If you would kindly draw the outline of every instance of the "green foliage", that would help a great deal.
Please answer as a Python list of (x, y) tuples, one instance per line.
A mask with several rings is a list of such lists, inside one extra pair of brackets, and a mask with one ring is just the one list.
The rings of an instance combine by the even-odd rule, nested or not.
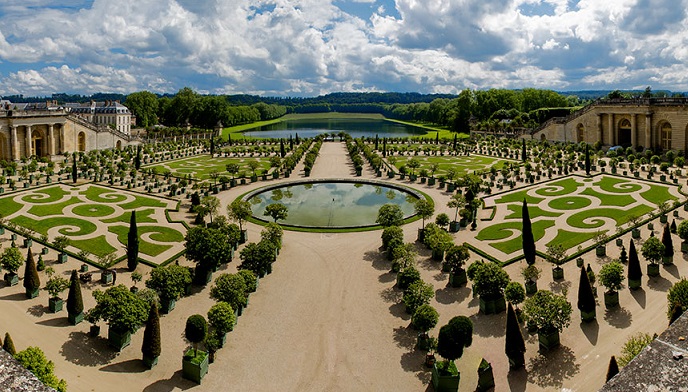
[(219, 334), (223, 334), (232, 331), (235, 323), (236, 323), (236, 316), (233, 309), (230, 304), (220, 301), (210, 308), (207, 315), (210, 326)]
[(665, 247), (658, 238), (653, 236), (646, 240), (641, 249), (641, 254), (652, 264), (656, 264), (662, 257), (664, 253)]
[(5, 249), (0, 257), (0, 263), (4, 269), (11, 273), (15, 273), (20, 268), (24, 261), (19, 249), (15, 247), (11, 247)]
[(376, 223), (380, 224), (382, 227), (399, 226), (403, 223), (403, 213), (401, 209), (398, 205), (392, 204), (386, 204), (381, 206), (378, 212)]
[(259, 276), (263, 276), (271, 270), (271, 265), (276, 259), (276, 253), (275, 255), (276, 246), (272, 241), (262, 240), (257, 243), (248, 243), (240, 252), (240, 257), (242, 262), (239, 268), (249, 270)]
[(420, 273), (415, 266), (412, 265), (405, 268), (398, 273), (397, 280), (397, 285), (400, 289), (404, 290), (417, 281), (421, 280)]
[(470, 258), (470, 254), (467, 248), (462, 245), (453, 245), (446, 251), (445, 262), (449, 269), (452, 273), (456, 273), (460, 271), (465, 263)]
[(268, 216), (272, 217), (275, 223), (279, 220), (285, 220), (288, 216), (288, 208), (284, 204), (278, 203), (271, 203), (265, 207), (264, 216)]
[(231, 203), (227, 207), (227, 213), (230, 220), (237, 221), (241, 230), (243, 230), (243, 222), (252, 216), (251, 203), (240, 199), (236, 199)]
[(590, 312), (594, 310), (596, 306), (596, 302), (594, 296), (588, 274), (583, 266), (581, 266), (578, 293), (577, 308), (583, 312)]
[(188, 268), (174, 264), (163, 267), (158, 267), (152, 270), (148, 279), (145, 283), (146, 287), (156, 291), (162, 300), (166, 301), (179, 299), (184, 293), (187, 286), (191, 283), (192, 279), (191, 274)]
[(438, 337), (437, 353), (447, 360), (452, 361), (462, 357), (464, 347), (469, 347), (472, 343), (473, 325), (470, 319), (464, 316), (456, 316), (440, 329)]
[(635, 246), (633, 241), (631, 239), (629, 249), (628, 274), (628, 279), (633, 280), (637, 280), (641, 279), (642, 275), (642, 271), (641, 269), (639, 260)]
[(196, 352), (197, 352), (197, 344), (203, 341), (206, 337), (208, 328), (207, 323), (205, 319), (202, 315), (197, 314), (189, 316), (186, 322), (185, 329), (185, 337), (189, 342), (193, 344)]
[(560, 332), (569, 325), (572, 311), (571, 305), (563, 295), (558, 295), (546, 290), (540, 290), (531, 297), (526, 300), (524, 306), (524, 312), (529, 322), (535, 324), (540, 332), (548, 333), (556, 330)]
[(41, 284), (40, 280), (34, 259), (33, 254), (29, 248), (27, 253), (27, 258), (25, 266), (23, 287), (24, 286), (27, 290), (31, 291), (39, 289)]
[(389, 245), (394, 240), (399, 243), (403, 243), (404, 236), (403, 231), (399, 226), (389, 226), (384, 228), (381, 236), (382, 242), (382, 246), (384, 249), (388, 249)]
[(144, 332), (141, 350), (144, 357), (151, 358), (157, 358), (161, 353), (161, 338), (159, 314), (157, 305), (154, 304), (150, 306), (149, 313)]
[(436, 216), (435, 223), (439, 226), (443, 228), (447, 228), (445, 227), (450, 223), (450, 219), (448, 215), (445, 213), (441, 213)]
[(53, 241), (53, 245), (58, 251), (62, 252), (70, 244), (70, 240), (69, 237), (63, 235), (61, 236), (57, 236)]
[(501, 296), (505, 288), (508, 284), (510, 280), (508, 273), (496, 264), (489, 262), (477, 261), (470, 265), (473, 267), (468, 277), (473, 281), (473, 290), (479, 295), (486, 298), (493, 298)]
[(272, 222), (267, 224), (261, 232), (261, 239), (267, 241), (271, 242), (276, 248), (280, 249), (282, 244), (283, 230), (278, 224)]
[(237, 309), (240, 307), (246, 306), (247, 301), (246, 292), (246, 285), (244, 279), (240, 275), (225, 273), (217, 277), (210, 292), (210, 297), (218, 301), (222, 301), (230, 304), (233, 309)]
[(101, 319), (106, 321), (110, 327), (118, 331), (124, 331), (133, 332), (146, 322), (148, 316), (150, 303), (133, 293), (126, 287), (122, 284), (108, 288), (105, 292), (96, 289), (93, 293), (96, 303), (95, 307), (88, 312), (95, 321)]
[(434, 213), (434, 204), (425, 198), (421, 198), (416, 201), (414, 206), (415, 214), (421, 217), (422, 221), (422, 226), (425, 227), (425, 220), (431, 217)]
[(681, 313), (687, 309), (688, 309), (688, 281), (685, 277), (675, 283), (669, 290), (667, 297), (668, 307), (667, 314), (670, 319), (672, 314), (674, 307), (681, 307)]
[(527, 281), (536, 281), (540, 278), (541, 274), (542, 271), (534, 265), (528, 265), (521, 270), (522, 277)]
[(620, 355), (617, 361), (620, 366), (624, 367), (634, 358), (647, 346), (655, 339), (652, 336), (646, 333), (639, 333), (630, 337), (626, 342), (623, 347)]
[(76, 270), (72, 270), (70, 278), (70, 283), (67, 302), (66, 306), (67, 310), (70, 315), (77, 315), (83, 312), (83, 301), (79, 279), (78, 274)]
[(157, 125), (158, 121), (157, 117), (158, 103), (158, 99), (156, 95), (148, 91), (140, 91), (128, 95), (126, 98), (124, 103), (137, 118), (137, 125), (146, 128)]
[(526, 350), (525, 343), (517, 317), (511, 302), (508, 304), (506, 325), (505, 342), (505, 352), (508, 357), (513, 357), (522, 355)]
[(3, 343), (3, 349), (8, 353), (13, 356), (15, 356), (16, 352), (14, 344), (9, 332), (6, 332)]
[(453, 237), (447, 232), (441, 229), (433, 223), (428, 223), (428, 226), (435, 228), (432, 230), (426, 227), (426, 232), (424, 240), (425, 244), (432, 250), (435, 251), (444, 252), (451, 248), (453, 244)]
[(417, 307), (411, 318), (411, 322), (414, 328), (423, 332), (426, 332), (430, 330), (435, 327), (439, 319), (439, 314), (430, 304), (424, 304)]
[(65, 290), (70, 286), (70, 281), (56, 274), (52, 268), (48, 268), (47, 273), (49, 278), (45, 285), (44, 289), (49, 292), (51, 298), (56, 298)]
[(403, 301), (407, 310), (412, 315), (418, 307), (422, 305), (429, 304), (430, 300), (435, 296), (433, 285), (423, 282), (422, 280), (418, 280), (408, 286), (405, 290), (403, 296)]
[(186, 257), (195, 262), (205, 271), (212, 270), (221, 263), (225, 263), (231, 260), (232, 245), (227, 241), (227, 237), (219, 229), (215, 229), (202, 227), (194, 227), (187, 232), (186, 239)]
[(65, 392), (67, 387), (66, 381), (57, 378), (54, 373), (54, 363), (46, 358), (44, 353), (39, 347), (31, 346), (26, 349), (16, 354), (15, 357), (24, 367), (32, 373), (42, 382), (46, 385), (60, 392)]
[(624, 269), (622, 264), (617, 261), (613, 261), (604, 265), (599, 272), (598, 277), (602, 285), (606, 287), (607, 291), (612, 292), (617, 292), (623, 288)]
[(524, 286), (518, 282), (512, 281), (507, 284), (504, 290), (504, 294), (506, 301), (507, 301), (516, 306), (520, 304), (525, 300), (526, 294)]
[(536, 251), (535, 242), (532, 229), (532, 225), (530, 219), (527, 203), (524, 197), (522, 208), (522, 245), (524, 253), (525, 258), (528, 265), (532, 265), (535, 263)]
[(255, 273), (252, 271), (244, 269), (241, 269), (236, 273), (243, 278), (246, 285), (247, 293), (251, 293), (256, 291), (258, 282), (258, 279)]
[(410, 266), (414, 266), (417, 256), (415, 245), (412, 243), (404, 243), (406, 244), (401, 244), (392, 248), (393, 266), (395, 270), (403, 270)]
[(127, 239), (127, 265), (130, 272), (135, 270), (138, 264), (139, 243), (139, 239), (137, 227), (136, 216), (136, 212), (134, 209), (131, 213), (129, 229)]

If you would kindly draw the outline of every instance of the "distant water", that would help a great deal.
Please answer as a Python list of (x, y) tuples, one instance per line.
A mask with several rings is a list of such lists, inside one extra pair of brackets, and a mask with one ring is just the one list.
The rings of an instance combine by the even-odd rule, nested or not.
[(337, 134), (341, 131), (348, 133), (354, 138), (365, 137), (375, 137), (376, 134), (382, 137), (404, 137), (425, 135), (427, 131), (421, 128), (393, 122), (389, 121), (372, 119), (350, 119), (340, 118), (338, 119), (313, 119), (291, 120), (281, 122), (256, 128), (243, 132), (243, 135), (254, 137), (269, 138), (283, 138), (288, 139), (290, 135), (294, 138), (297, 133), (301, 137), (314, 137), (323, 133)]

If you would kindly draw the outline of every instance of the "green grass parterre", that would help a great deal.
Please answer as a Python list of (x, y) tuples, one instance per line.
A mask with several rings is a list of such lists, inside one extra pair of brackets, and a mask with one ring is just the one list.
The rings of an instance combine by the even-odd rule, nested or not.
[(254, 157), (236, 158), (232, 157), (228, 158), (220, 157), (211, 158), (210, 156), (195, 156), (197, 157), (185, 158), (158, 164), (146, 166), (146, 168), (158, 167), (162, 170), (166, 169), (170, 170), (173, 176), (181, 177), (185, 177), (189, 175), (194, 179), (209, 180), (211, 172), (216, 172), (221, 176), (232, 177), (227, 171), (226, 166), (231, 163), (238, 164), (240, 173), (242, 172), (247, 176), (251, 176), (253, 172), (247, 162), (254, 161), (259, 162), (259, 166), (256, 170), (256, 174), (260, 174), (264, 170), (270, 170), (270, 157)]

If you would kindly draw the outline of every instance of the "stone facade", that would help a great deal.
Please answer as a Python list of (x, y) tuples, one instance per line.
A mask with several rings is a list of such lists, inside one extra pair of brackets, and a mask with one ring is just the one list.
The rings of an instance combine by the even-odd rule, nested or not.
[(27, 392), (55, 392), (55, 390), (42, 383), (36, 376), (26, 369), (16, 360), (4, 350), (0, 349), (0, 390), (4, 391)]
[(649, 98), (647, 99), (627, 99), (599, 100), (564, 118), (553, 118), (534, 131), (532, 137), (536, 139), (571, 142), (586, 142), (592, 144), (598, 141), (607, 146), (627, 146), (650, 148), (657, 150), (679, 150), (686, 151), (688, 147), (688, 98)]

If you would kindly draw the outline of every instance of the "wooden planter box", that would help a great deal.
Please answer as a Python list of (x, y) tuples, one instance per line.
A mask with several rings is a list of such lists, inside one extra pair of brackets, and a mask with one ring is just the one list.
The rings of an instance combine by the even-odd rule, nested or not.
[(641, 286), (641, 279), (628, 279), (628, 283), (629, 289), (634, 290), (636, 290), (640, 288)]
[(552, 269), (552, 275), (554, 280), (559, 280), (564, 278), (564, 269), (558, 266)]
[(596, 247), (596, 256), (598, 257), (602, 257), (606, 256), (606, 248), (604, 245), (600, 245)]
[(526, 294), (528, 295), (532, 295), (536, 293), (538, 289), (537, 285), (537, 281), (526, 281), (525, 286)]
[(538, 338), (539, 346), (541, 350), (548, 351), (559, 346), (560, 344), (560, 339), (559, 332), (555, 330), (556, 331), (550, 332), (546, 332), (538, 331)]
[(56, 313), (62, 310), (64, 302), (61, 298), (57, 297), (53, 297), (55, 298), (49, 298), (49, 309), (51, 313)]
[(82, 322), (84, 318), (84, 313), (83, 312), (76, 314), (68, 313), (68, 320), (71, 325), (76, 325)]
[(467, 282), (467, 274), (465, 270), (461, 269), (459, 272), (455, 273), (451, 273), (449, 276), (449, 280), (450, 286), (456, 288), (456, 287), (460, 287), (466, 284)]
[(478, 369), (478, 385), (476, 391), (483, 392), (490, 390), (495, 386), (493, 370), (490, 363), (483, 359), (481, 365)]
[(131, 344), (131, 333), (128, 331), (119, 331), (110, 327), (108, 329), (108, 343), (110, 346), (118, 351), (119, 351)]
[(635, 239), (639, 239), (641, 234), (639, 229), (635, 228), (633, 229), (632, 230), (632, 238)]
[(194, 354), (195, 350), (191, 349), (184, 354), (182, 362), (182, 377), (200, 384), (203, 378), (207, 373), (209, 360), (207, 352), (199, 351), (195, 359)]
[(111, 271), (105, 270), (101, 272), (101, 283), (105, 284), (109, 284), (113, 282), (113, 275)]
[(681, 244), (681, 252), (685, 253), (688, 252), (688, 242), (686, 241), (682, 241)]
[(460, 222), (456, 221), (452, 221), (449, 225), (449, 232), (454, 233), (459, 231), (461, 226), (460, 227)]
[(62, 264), (67, 262), (68, 260), (68, 254), (64, 253), (62, 253), (58, 255), (58, 263), (60, 263)]
[(460, 374), (454, 375), (441, 375), (437, 367), (437, 363), (433, 364), (432, 377), (432, 384), (435, 392), (454, 392), (458, 391), (459, 384), (460, 380)]
[(248, 239), (248, 237), (247, 230), (242, 230), (240, 233), (239, 245), (240, 244), (244, 244)]
[(660, 274), (660, 268), (659, 264), (648, 264), (647, 267), (647, 275), (653, 277), (659, 276)]
[(662, 264), (665, 265), (672, 265), (673, 263), (673, 255), (669, 256), (663, 256), (662, 259)]
[(32, 299), (38, 297), (40, 289), (39, 288), (33, 289), (27, 289), (29, 288), (25, 289), (25, 294), (27, 299)]
[(168, 314), (175, 308), (176, 304), (176, 300), (172, 299), (166, 300), (161, 299), (161, 305), (160, 312), (163, 314)]
[(441, 262), (444, 258), (444, 250), (432, 250), (432, 260)]
[(4, 279), (7, 285), (10, 286), (14, 286), (18, 284), (19, 279), (17, 274), (15, 273), (7, 273), (4, 275)]
[(614, 308), (619, 306), (619, 296), (618, 292), (605, 292), (604, 295), (604, 299), (605, 307), (608, 309)]
[(497, 314), (506, 310), (506, 302), (503, 295), (496, 298), (485, 298), (481, 296), (479, 301), (480, 305), (480, 312), (487, 315), (490, 314)]
[(584, 322), (590, 322), (596, 319), (596, 311), (594, 308), (592, 311), (588, 312), (581, 311), (581, 320)]

